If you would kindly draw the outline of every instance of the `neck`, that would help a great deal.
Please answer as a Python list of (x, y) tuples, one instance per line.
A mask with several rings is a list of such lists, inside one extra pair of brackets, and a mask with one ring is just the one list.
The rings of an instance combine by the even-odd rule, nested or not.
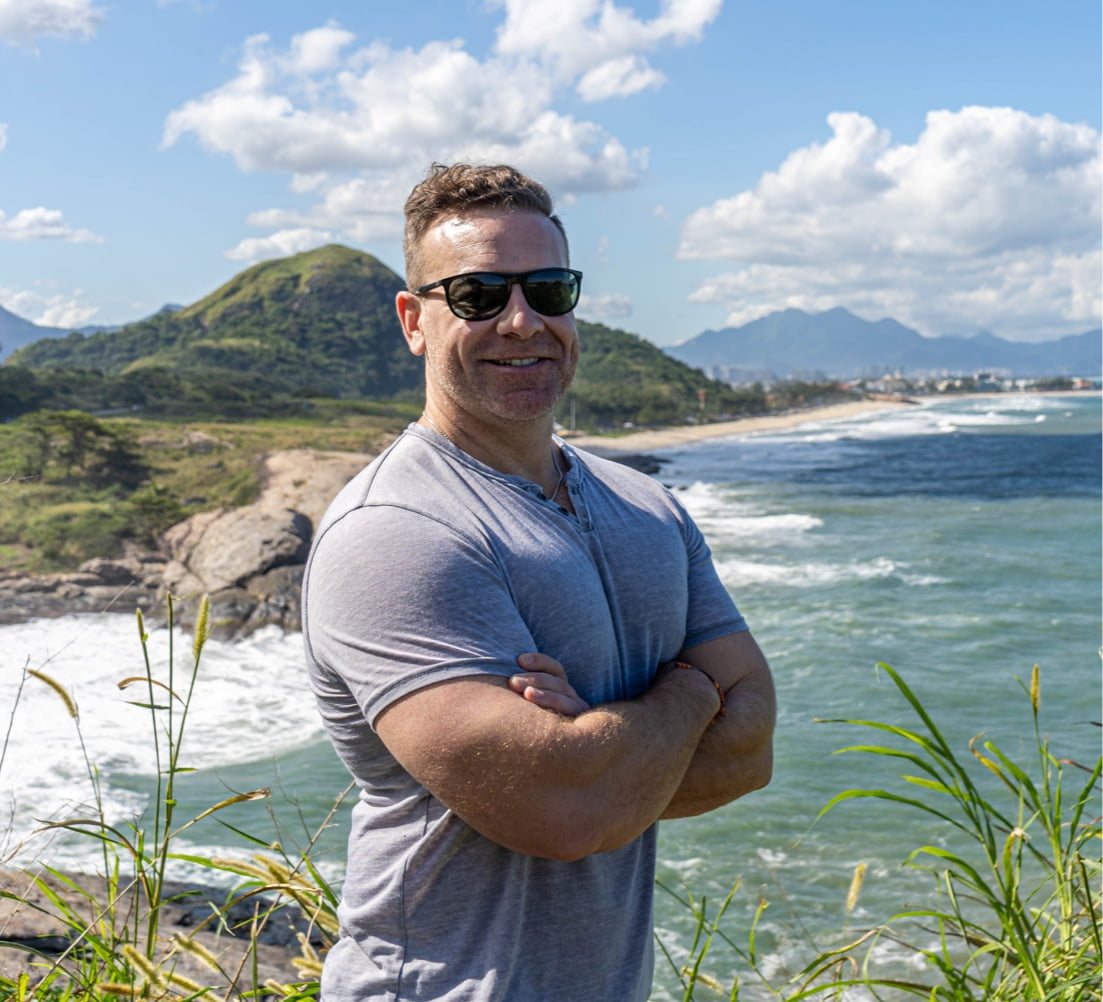
[(547, 496), (551, 497), (567, 464), (552, 440), (553, 421), (550, 415), (537, 421), (512, 424), (508, 429), (499, 428), (487, 429), (468, 421), (450, 419), (428, 404), (419, 421), (445, 437), (469, 455), (499, 472), (522, 477), (540, 485)]

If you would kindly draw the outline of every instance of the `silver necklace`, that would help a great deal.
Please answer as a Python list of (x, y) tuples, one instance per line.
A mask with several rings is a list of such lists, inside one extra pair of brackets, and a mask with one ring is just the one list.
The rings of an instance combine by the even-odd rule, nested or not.
[(424, 411), (421, 416), (423, 418), (440, 434), (449, 441), (453, 441), (439, 424)]
[[(554, 502), (563, 486), (569, 468), (561, 468), (554, 443), (550, 447), (551, 458), (558, 477), (557, 481), (550, 495), (545, 496), (550, 500)], [(424, 412), (420, 416), (446, 439), (456, 445), (454, 441), (434, 419)]]

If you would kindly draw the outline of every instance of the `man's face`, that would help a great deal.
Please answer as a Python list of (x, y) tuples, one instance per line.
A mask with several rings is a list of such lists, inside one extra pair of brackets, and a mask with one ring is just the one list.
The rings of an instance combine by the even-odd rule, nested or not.
[[(426, 357), (426, 401), (438, 415), (465, 427), (471, 420), (500, 427), (511, 422), (528, 422), (547, 417), (570, 383), (577, 365), (579, 346), (573, 313), (546, 318), (529, 306), (519, 284), (513, 284), (507, 304), (500, 314), (487, 320), (465, 320), (452, 315), (441, 287), (419, 296), (400, 292), (397, 306), (411, 352)], [(441, 218), (426, 234), (422, 243), (423, 274), (418, 279), (426, 284), (450, 276), (479, 271), (513, 273), (568, 265), (565, 241), (553, 222), (538, 212), (490, 209)]]

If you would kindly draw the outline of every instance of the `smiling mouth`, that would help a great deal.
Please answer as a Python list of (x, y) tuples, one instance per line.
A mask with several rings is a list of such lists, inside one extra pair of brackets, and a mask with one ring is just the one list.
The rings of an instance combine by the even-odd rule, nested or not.
[(521, 359), (511, 359), (489, 360), (492, 364), (500, 366), (524, 368), (532, 366), (544, 360), (538, 357), (529, 357)]

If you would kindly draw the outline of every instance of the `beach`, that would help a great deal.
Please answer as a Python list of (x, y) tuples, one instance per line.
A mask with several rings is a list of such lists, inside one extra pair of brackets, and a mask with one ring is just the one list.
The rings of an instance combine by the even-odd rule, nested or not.
[(634, 431), (617, 435), (563, 435), (572, 445), (597, 453), (616, 452), (637, 453), (669, 448), (707, 439), (751, 433), (783, 430), (810, 422), (845, 419), (867, 412), (896, 407), (909, 406), (909, 402), (902, 399), (881, 397), (849, 401), (823, 406), (725, 421)]

